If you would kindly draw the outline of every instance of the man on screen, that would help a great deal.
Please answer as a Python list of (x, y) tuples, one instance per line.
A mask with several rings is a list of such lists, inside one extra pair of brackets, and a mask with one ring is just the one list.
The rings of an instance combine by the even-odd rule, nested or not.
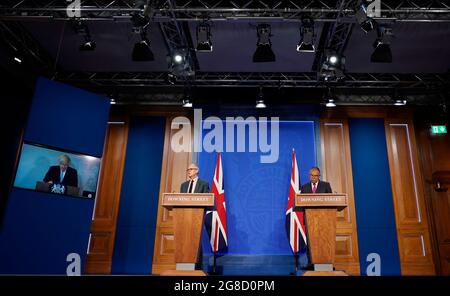
[(199, 169), (197, 165), (195, 164), (190, 164), (187, 170), (187, 173), (189, 180), (181, 184), (180, 192), (183, 193), (208, 193), (210, 192), (209, 183), (198, 178)]
[(320, 169), (317, 167), (312, 167), (310, 170), (309, 174), (310, 178), (310, 182), (307, 183), (301, 186), (300, 191), (302, 193), (332, 193), (331, 185), (327, 182), (319, 180), (320, 176)]
[(65, 186), (69, 186), (78, 187), (78, 179), (77, 170), (69, 166), (71, 161), (68, 155), (64, 154), (58, 157), (59, 165), (53, 166), (50, 167), (44, 178), (44, 182), (51, 184), (60, 184)]

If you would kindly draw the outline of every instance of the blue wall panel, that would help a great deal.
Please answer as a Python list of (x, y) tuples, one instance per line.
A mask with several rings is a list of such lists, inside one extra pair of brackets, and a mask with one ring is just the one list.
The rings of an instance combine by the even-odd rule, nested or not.
[(399, 255), (391, 185), (384, 124), (384, 119), (350, 119), (349, 123), (353, 177), (355, 200), (361, 272), (365, 276), (367, 267), (371, 263), (366, 261), (367, 255), (371, 253), (377, 253), (381, 259), (381, 275), (400, 275)]
[[(279, 129), (279, 160), (273, 163), (260, 163), (260, 152), (255, 152), (222, 152), (222, 158), (227, 214), (228, 239), (229, 247), (227, 252), (218, 262), (223, 265), (223, 274), (262, 274), (262, 265), (266, 265), (265, 271), (269, 274), (288, 274), (293, 271), (294, 263), (285, 228), (285, 214), (291, 174), (292, 147), (296, 150), (301, 182), (305, 183), (309, 180), (308, 173), (309, 169), (316, 164), (315, 121), (281, 121)], [(199, 155), (200, 177), (212, 184), (217, 154), (202, 151)], [(209, 255), (211, 251), (205, 230), (202, 237), (202, 244), (205, 263), (210, 263)], [(235, 262), (247, 262), (252, 264), (240, 265)], [(300, 263), (307, 263), (303, 255)], [(209, 131), (205, 130), (203, 136)]]
[(39, 78), (37, 82), (35, 91), (24, 137), (24, 140), (45, 145), (61, 148), (98, 157), (101, 157), (102, 153), (109, 113), (110, 104), (109, 99), (77, 88), (43, 78)]
[(116, 274), (151, 274), (159, 192), (159, 187), (161, 175), (162, 157), (164, 138), (165, 119), (158, 117), (137, 117), (132, 118), (129, 131), (122, 188), (113, 259), (112, 272)]

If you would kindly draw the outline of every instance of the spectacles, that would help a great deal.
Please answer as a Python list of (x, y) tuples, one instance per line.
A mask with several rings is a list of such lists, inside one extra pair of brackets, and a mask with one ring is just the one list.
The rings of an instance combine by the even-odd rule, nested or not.
[(197, 168), (188, 168), (187, 171), (193, 170), (197, 170)]
[(316, 177), (320, 177), (320, 175), (310, 174), (310, 176)]

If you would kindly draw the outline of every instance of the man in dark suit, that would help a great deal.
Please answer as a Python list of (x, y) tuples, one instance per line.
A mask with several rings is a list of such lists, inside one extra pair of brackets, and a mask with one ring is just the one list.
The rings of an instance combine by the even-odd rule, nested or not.
[(198, 178), (199, 169), (197, 165), (195, 164), (190, 164), (187, 170), (187, 173), (189, 180), (181, 184), (180, 192), (183, 193), (208, 193), (210, 192), (209, 183)]
[(59, 156), (59, 165), (50, 167), (44, 178), (44, 182), (51, 184), (60, 184), (65, 186), (69, 186), (78, 187), (78, 179), (77, 170), (69, 166), (71, 161), (68, 155), (64, 154), (64, 155)]
[[(310, 182), (307, 183), (301, 186), (300, 191), (300, 193), (332, 193), (332, 191), (331, 187), (329, 183), (324, 181), (320, 181), (320, 169), (317, 167), (312, 167), (309, 172)], [(311, 259), (310, 261), (311, 256), (309, 246), (309, 242), (307, 247), (308, 259), (308, 264), (304, 267), (301, 269), (305, 270), (314, 270), (314, 266), (311, 263)]]
[(331, 185), (327, 182), (319, 180), (320, 176), (320, 169), (317, 167), (313, 167), (312, 169), (311, 167), (309, 174), (310, 178), (310, 182), (307, 183), (301, 186), (300, 192), (303, 193), (332, 193)]

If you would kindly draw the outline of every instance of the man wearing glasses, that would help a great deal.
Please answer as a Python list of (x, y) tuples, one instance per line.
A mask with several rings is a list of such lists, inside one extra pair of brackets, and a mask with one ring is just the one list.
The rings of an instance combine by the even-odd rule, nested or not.
[(301, 186), (300, 192), (303, 193), (332, 193), (331, 185), (327, 182), (319, 180), (320, 176), (320, 169), (317, 167), (313, 167), (312, 169), (311, 167), (309, 174), (310, 178), (310, 182), (307, 183)]
[(195, 164), (190, 164), (187, 170), (187, 173), (189, 180), (181, 184), (180, 192), (183, 193), (208, 193), (210, 192), (209, 183), (198, 178), (199, 169), (197, 165)]

